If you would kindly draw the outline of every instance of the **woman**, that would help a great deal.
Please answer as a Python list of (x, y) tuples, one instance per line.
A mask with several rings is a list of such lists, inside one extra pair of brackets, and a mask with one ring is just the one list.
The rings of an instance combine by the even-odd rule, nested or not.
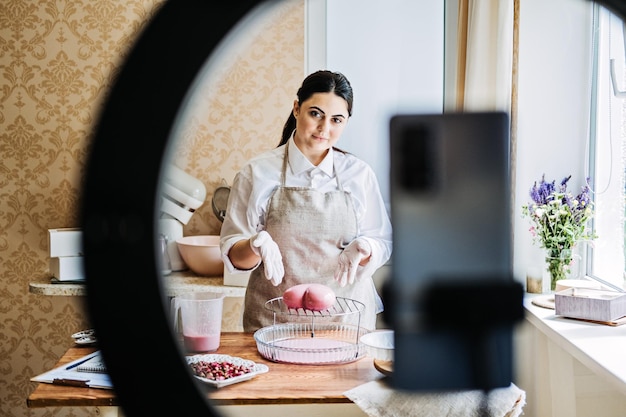
[(391, 226), (375, 175), (368, 165), (354, 156), (335, 147), (351, 115), (353, 94), (349, 81), (342, 74), (328, 71), (318, 71), (306, 77), (298, 93), (278, 147), (254, 158), (246, 164), (234, 179), (221, 232), (221, 248), (225, 264), (230, 272), (252, 270), (245, 297), (243, 326), (249, 332), (275, 323), (273, 314), (263, 306), (267, 300), (281, 296), (286, 289), (300, 283), (319, 283), (329, 286), (337, 296), (349, 298), (362, 302), (366, 307), (360, 316), (360, 325), (369, 329), (375, 329), (376, 316), (383, 308), (370, 276), (389, 259), (391, 252)]

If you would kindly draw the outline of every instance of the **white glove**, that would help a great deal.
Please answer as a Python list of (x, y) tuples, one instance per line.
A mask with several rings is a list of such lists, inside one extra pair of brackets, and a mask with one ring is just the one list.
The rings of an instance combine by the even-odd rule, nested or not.
[(362, 259), (369, 257), (371, 254), (371, 247), (367, 240), (361, 238), (357, 238), (348, 245), (339, 256), (338, 265), (335, 271), (335, 280), (339, 282), (340, 286), (343, 287), (347, 284), (354, 284), (357, 274), (357, 269)]
[(278, 246), (267, 231), (262, 231), (250, 238), (250, 247), (256, 255), (260, 256), (264, 265), (265, 277), (272, 282), (273, 286), (277, 286), (282, 282), (284, 275), (284, 267), (282, 261), (282, 256)]

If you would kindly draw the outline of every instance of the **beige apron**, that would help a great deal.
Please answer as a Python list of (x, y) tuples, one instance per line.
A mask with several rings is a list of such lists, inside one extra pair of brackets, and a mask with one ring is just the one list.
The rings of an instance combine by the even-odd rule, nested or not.
[[(319, 283), (331, 287), (336, 295), (360, 301), (366, 306), (363, 312), (338, 318), (332, 320), (348, 322), (369, 329), (374, 329), (376, 321), (376, 297), (374, 285), (371, 277), (364, 277), (356, 280), (354, 284), (340, 287), (334, 279), (334, 273), (338, 263), (338, 258), (344, 247), (357, 237), (358, 231), (356, 215), (350, 194), (343, 189), (337, 176), (338, 190), (325, 193), (306, 187), (285, 187), (285, 180), (288, 163), (288, 146), (286, 144), (281, 177), (281, 185), (272, 193), (266, 216), (266, 229), (277, 244), (282, 254), (285, 273), (282, 283), (275, 287), (264, 276), (263, 263), (251, 273), (245, 297), (243, 324), (245, 331), (251, 331), (274, 324), (274, 314), (265, 308), (266, 301), (281, 296), (285, 290), (297, 284), (306, 283)], [(298, 321), (295, 317), (276, 315), (276, 323)]]

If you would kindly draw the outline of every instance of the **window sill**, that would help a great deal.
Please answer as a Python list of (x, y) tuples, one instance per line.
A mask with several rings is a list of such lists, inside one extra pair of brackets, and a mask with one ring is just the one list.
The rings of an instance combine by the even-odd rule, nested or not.
[(551, 341), (578, 360), (592, 371), (608, 380), (619, 390), (626, 395), (626, 362), (624, 358), (626, 351), (626, 328), (589, 323), (556, 316), (554, 310), (535, 306), (531, 301), (534, 296), (527, 296), (524, 301), (526, 312), (526, 320)]

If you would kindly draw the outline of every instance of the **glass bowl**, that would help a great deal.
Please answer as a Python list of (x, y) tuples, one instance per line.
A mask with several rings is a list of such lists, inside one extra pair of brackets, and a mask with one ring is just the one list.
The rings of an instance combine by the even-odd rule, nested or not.
[(281, 362), (299, 364), (313, 364), (317, 365), (346, 363), (355, 361), (363, 357), (367, 353), (365, 347), (360, 341), (363, 335), (367, 334), (368, 330), (354, 325), (343, 323), (313, 323), (289, 323), (277, 324), (261, 328), (254, 333), (254, 338), (259, 352), (264, 358), (274, 362)]

